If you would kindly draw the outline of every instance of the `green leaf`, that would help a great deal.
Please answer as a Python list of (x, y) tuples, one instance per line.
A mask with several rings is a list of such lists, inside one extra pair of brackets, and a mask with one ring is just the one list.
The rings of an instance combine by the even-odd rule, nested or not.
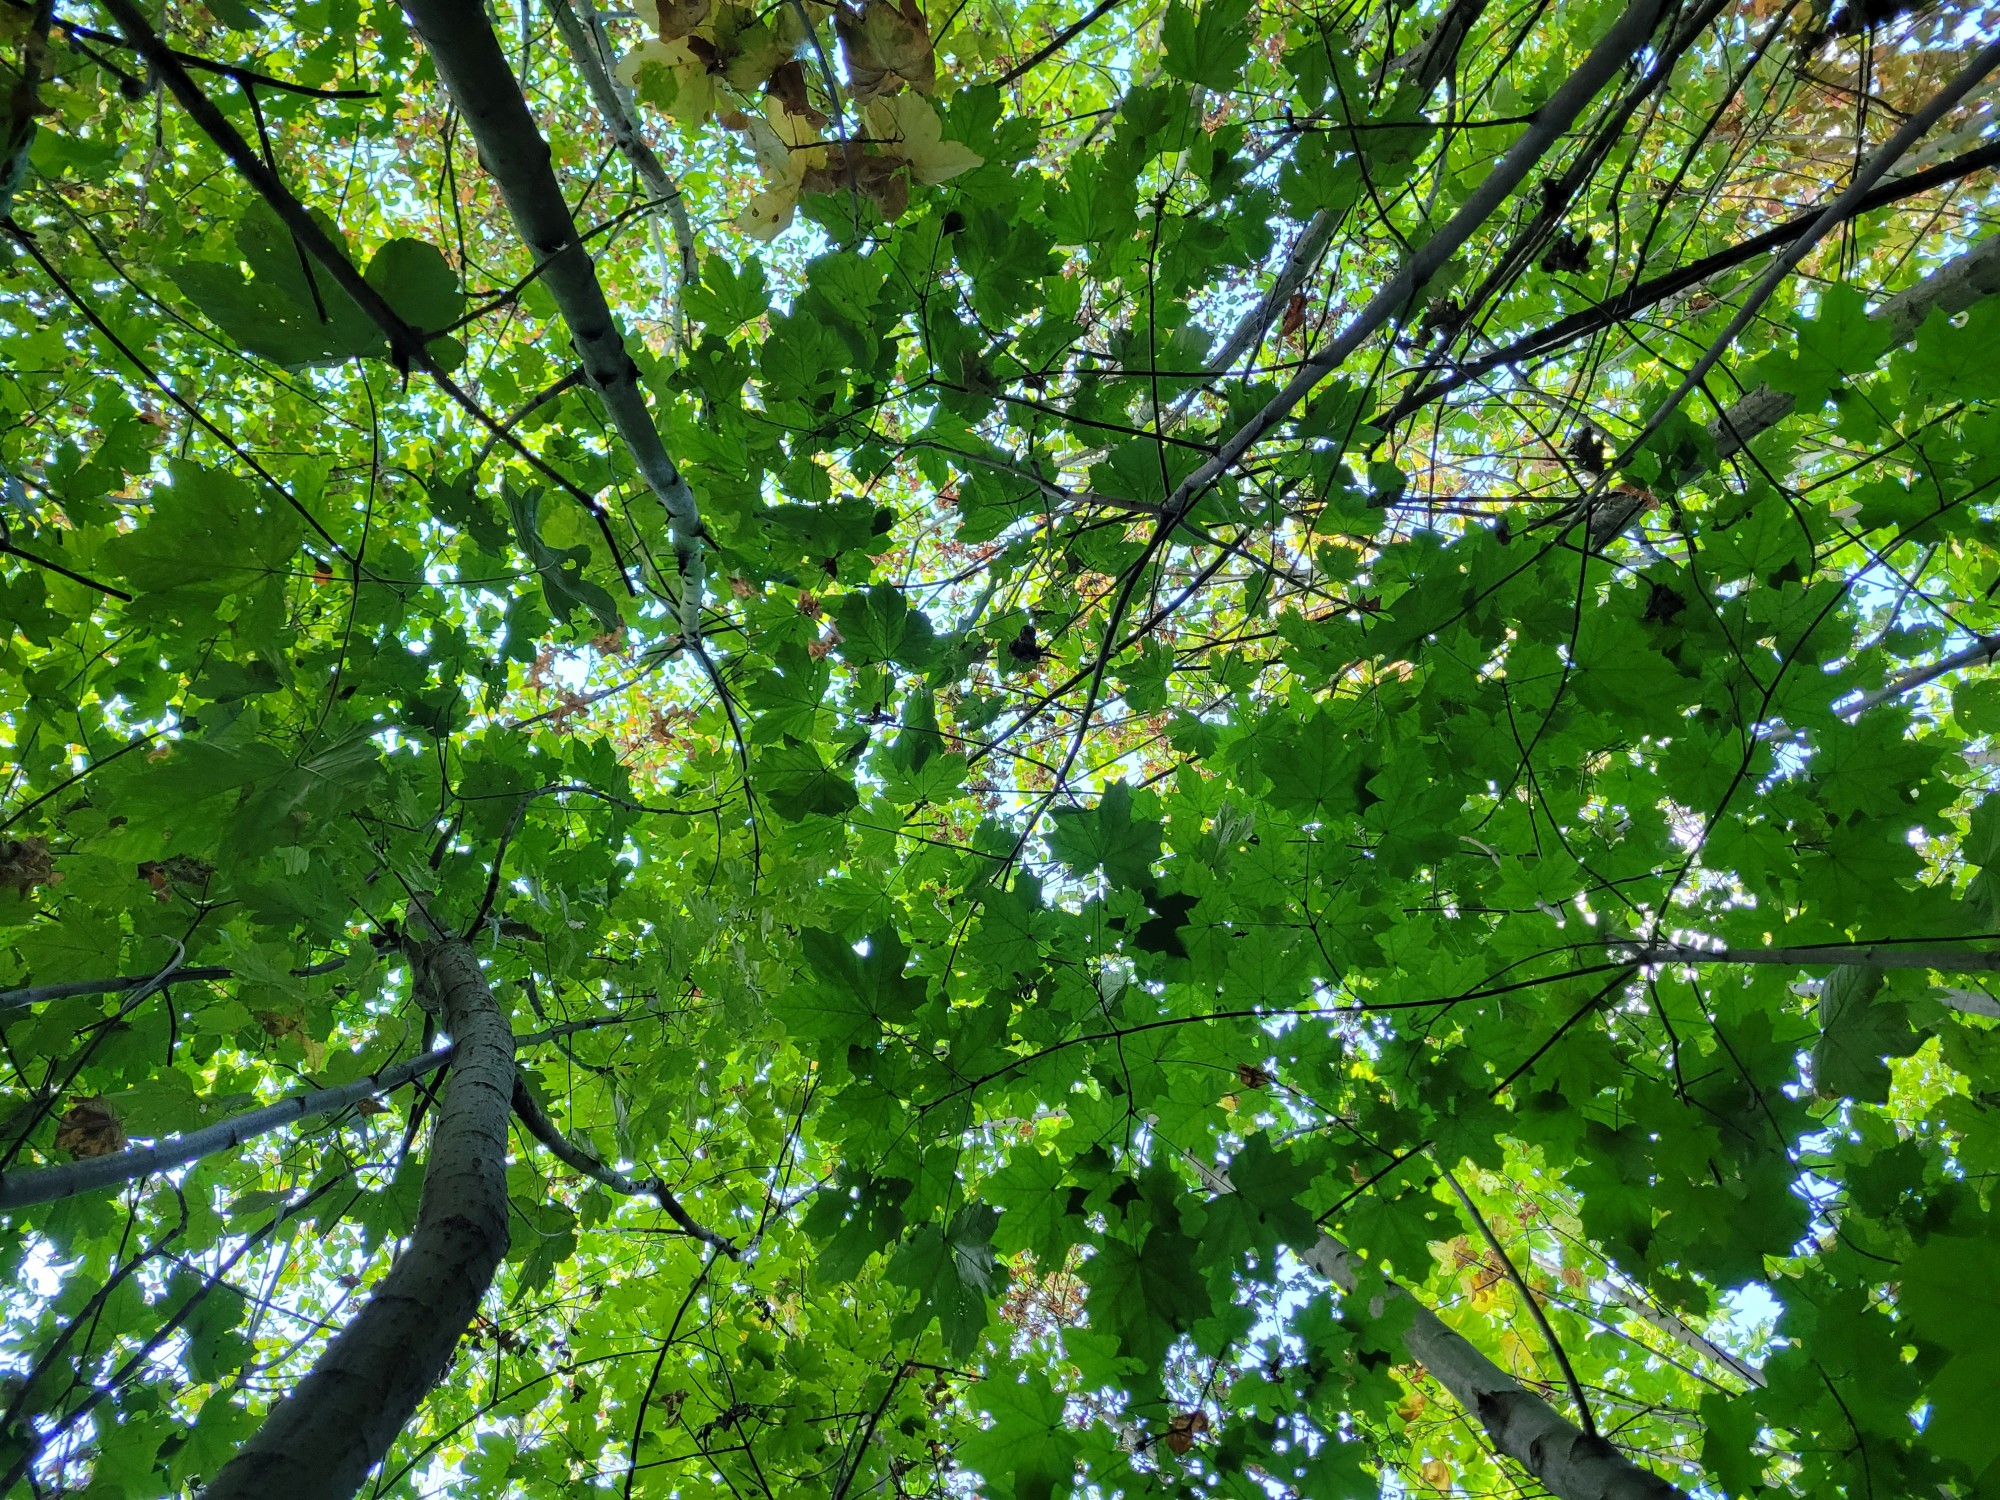
[(1825, 1097), (1844, 1095), (1878, 1104), (1888, 1099), (1889, 1071), (1884, 1058), (1907, 1056), (1922, 1041), (1899, 1002), (1882, 998), (1883, 971), (1843, 964), (1825, 980), (1819, 1002), (1820, 1036), (1812, 1054), (1815, 1088)]
[(1122, 1353), (1139, 1361), (1149, 1370), (1159, 1368), (1172, 1342), (1210, 1312), (1209, 1292), (1195, 1269), (1195, 1242), (1173, 1228), (1155, 1225), (1139, 1249), (1117, 1239), (1108, 1240), (1084, 1268), (1089, 1287), (1086, 1305), (1092, 1327), (1115, 1335)]
[(1105, 788), (1096, 806), (1089, 809), (1057, 809), (1051, 814), (1048, 838), (1051, 854), (1074, 873), (1083, 876), (1101, 868), (1114, 888), (1135, 889), (1149, 882), (1151, 867), (1162, 847), (1162, 829), (1158, 821), (1132, 818), (1133, 795), (1130, 787), (1120, 780)]
[(1008, 1278), (990, 1243), (998, 1212), (986, 1205), (968, 1205), (945, 1226), (930, 1224), (919, 1227), (889, 1261), (889, 1279), (920, 1294), (915, 1310), (898, 1322), (900, 1331), (913, 1334), (936, 1319), (947, 1351), (955, 1359), (963, 1359), (973, 1351), (988, 1320), (988, 1301), (1003, 1292)]
[(1064, 1400), (1041, 1371), (1029, 1367), (1018, 1372), (1004, 1367), (979, 1383), (973, 1399), (991, 1420), (987, 1426), (970, 1432), (957, 1446), (955, 1457), (986, 1479), (980, 1491), (1001, 1500), (1047, 1500), (1069, 1492), (1081, 1443), (1067, 1419)]
[(538, 522), (541, 497), (538, 491), (523, 491), (507, 485), (502, 491), (517, 543), (538, 575), (550, 611), (559, 620), (567, 619), (576, 608), (586, 610), (603, 631), (617, 629), (620, 619), (616, 602), (605, 589), (583, 575), (592, 555), (589, 545), (558, 547), (546, 542)]
[(1204, 0), (1197, 12), (1182, 0), (1172, 0), (1160, 31), (1165, 50), (1163, 61), (1164, 70), (1172, 76), (1221, 91), (1233, 89), (1248, 59), (1251, 32), (1249, 0)]
[(795, 822), (813, 815), (836, 816), (857, 806), (859, 799), (852, 780), (824, 762), (817, 747), (788, 738), (783, 743), (765, 749), (758, 758), (752, 783), (780, 816)]

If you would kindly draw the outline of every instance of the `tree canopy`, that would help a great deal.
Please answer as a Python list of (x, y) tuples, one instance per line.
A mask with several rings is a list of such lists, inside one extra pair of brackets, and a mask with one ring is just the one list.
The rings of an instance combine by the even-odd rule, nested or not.
[(0, 0), (0, 1255), (0, 1492), (10, 1496), (919, 1497), (1890, 1496), (2000, 1494), (2000, 987), (2000, 676), (2000, 10), (1899, 0), (647, 0), (635, 14), (580, 0)]

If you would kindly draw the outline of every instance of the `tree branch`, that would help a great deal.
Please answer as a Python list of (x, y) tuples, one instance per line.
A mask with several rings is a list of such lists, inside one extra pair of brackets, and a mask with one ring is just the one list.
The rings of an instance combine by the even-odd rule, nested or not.
[(273, 1104), (232, 1117), (195, 1131), (171, 1136), (155, 1144), (48, 1167), (0, 1175), (0, 1210), (18, 1209), (137, 1179), (153, 1172), (191, 1162), (234, 1147), (293, 1122), (337, 1112), (361, 1100), (390, 1091), (450, 1060), (453, 1049), (448, 1045), (341, 1086), (292, 1095)]
[[(1397, 1282), (1384, 1279), (1381, 1300), (1402, 1299), (1412, 1304), (1412, 1322), (1405, 1341), (1409, 1354), (1442, 1383), (1468, 1414), (1477, 1419), (1496, 1449), (1514, 1460), (1559, 1500), (1689, 1500), (1684, 1491), (1633, 1462), (1602, 1438), (1585, 1433), (1520, 1384)], [(1344, 1293), (1353, 1293), (1369, 1268), (1341, 1241), (1323, 1232), (1301, 1259)], [(1186, 1159), (1213, 1193), (1233, 1192), (1227, 1175), (1190, 1156)]]
[(1424, 286), (1516, 190), (1603, 86), (1647, 43), (1665, 0), (1631, 0), (1630, 5), (1538, 112), (1534, 120), (1445, 225), (1413, 253), (1359, 313), (1325, 348), (1306, 362), (1270, 402), (1238, 427), (1211, 457), (1175, 487), (1165, 504), (1162, 526), (1171, 529), (1202, 495), (1384, 324), (1404, 313)]
[(547, 0), (548, 7), (612, 140), (636, 172), (649, 197), (666, 210), (675, 241), (679, 264), (679, 283), (668, 288), (681, 344), (689, 343), (690, 331), (684, 300), (685, 288), (699, 279), (694, 235), (684, 196), (642, 134), (599, 49), (599, 29), (578, 16), (572, 0)]
[(565, 1164), (611, 1190), (627, 1196), (652, 1197), (686, 1234), (716, 1249), (731, 1259), (741, 1259), (743, 1251), (731, 1240), (697, 1223), (659, 1176), (644, 1182), (636, 1181), (599, 1160), (594, 1154), (574, 1142), (550, 1120), (522, 1079), (517, 1074), (511, 1106), (528, 1130)]
[[(1787, 244), (1808, 229), (1821, 212), (1815, 208), (1767, 231), (1647, 281), (1633, 285), (1597, 304), (1551, 323), (1477, 359), (1461, 363), (1447, 374), (1403, 396), (1389, 409), (1369, 419), (1368, 425), (1386, 431), (1424, 406), (1491, 371), (1551, 355), (1568, 344), (1613, 327), (1625, 319)], [(1872, 212), (2000, 164), (1999, 141), (1959, 155), (1933, 168), (1879, 185), (1856, 205), (1855, 215)]]

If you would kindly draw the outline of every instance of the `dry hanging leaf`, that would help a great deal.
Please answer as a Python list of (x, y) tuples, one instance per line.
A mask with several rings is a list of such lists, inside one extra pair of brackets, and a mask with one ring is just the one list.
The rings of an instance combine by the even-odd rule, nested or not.
[(1243, 1087), (1250, 1090), (1260, 1090), (1268, 1086), (1272, 1079), (1272, 1075), (1262, 1068), (1251, 1064), (1239, 1064), (1236, 1070), (1238, 1078)]
[(931, 105), (913, 94), (873, 100), (866, 108), (867, 123), (885, 153), (908, 161), (914, 181), (924, 185), (935, 185), (982, 165), (985, 159), (961, 143), (943, 140), (941, 123)]
[(1449, 1489), (1452, 1481), (1452, 1471), (1449, 1465), (1440, 1459), (1430, 1459), (1421, 1464), (1420, 1473), (1425, 1483), (1441, 1491)]
[(1189, 1452), (1198, 1436), (1209, 1430), (1210, 1423), (1205, 1411), (1198, 1410), (1176, 1413), (1171, 1419), (1164, 1441), (1168, 1449), (1177, 1456), (1183, 1456)]
[(712, 0), (656, 0), (657, 32), (661, 41), (668, 42), (687, 36), (708, 19), (712, 9)]
[(835, 25), (844, 56), (854, 99), (862, 103), (899, 92), (905, 84), (923, 94), (934, 90), (936, 79), (935, 57), (927, 21), (917, 0), (908, 0), (900, 7), (889, 0), (864, 0), (859, 9), (844, 5), (835, 12)]
[(79, 1100), (59, 1118), (55, 1146), (77, 1158), (91, 1158), (109, 1155), (121, 1150), (127, 1142), (121, 1119), (101, 1098), (95, 1096)]
[(768, 97), (779, 102), (787, 114), (808, 120), (816, 129), (824, 125), (827, 117), (811, 105), (804, 65), (798, 60), (794, 59), (780, 65), (771, 72), (765, 83), (765, 90)]
[(876, 207), (885, 221), (894, 221), (908, 208), (909, 180), (905, 162), (898, 158), (867, 154), (859, 144), (847, 143), (828, 165), (807, 170), (801, 184), (802, 193), (824, 193), (857, 192)]
[(0, 887), (11, 887), (20, 899), (25, 900), (37, 886), (52, 883), (54, 872), (47, 841), (41, 838), (25, 838), (16, 840), (0, 840)]
[(1294, 292), (1288, 301), (1283, 313), (1279, 328), (1279, 339), (1283, 341), (1291, 339), (1303, 329), (1307, 304), (1307, 300), (1303, 292)]

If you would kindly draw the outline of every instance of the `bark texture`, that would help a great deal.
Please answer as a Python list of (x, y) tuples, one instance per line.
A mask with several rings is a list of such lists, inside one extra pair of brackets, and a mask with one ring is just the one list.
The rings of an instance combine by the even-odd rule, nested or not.
[(420, 946), (413, 955), (421, 994), (436, 1007), (455, 1045), (453, 1066), (431, 1145), (415, 1231), (389, 1273), (308, 1374), (204, 1491), (202, 1500), (344, 1500), (355, 1494), (442, 1374), (508, 1248), (506, 1160), (514, 1070), (514, 1041), (469, 944), (451, 939)]
[(558, 306), (586, 374), (646, 484), (666, 510), (682, 572), (681, 628), (684, 639), (694, 640), (699, 622), (702, 527), (694, 495), (668, 454), (651, 415), (639, 375), (553, 169), (551, 151), (534, 120), (483, 6), (475, 0), (403, 0), (403, 9), (431, 55), (437, 74), (471, 130), (483, 166), (500, 190), (519, 237), (535, 259), (538, 277)]

